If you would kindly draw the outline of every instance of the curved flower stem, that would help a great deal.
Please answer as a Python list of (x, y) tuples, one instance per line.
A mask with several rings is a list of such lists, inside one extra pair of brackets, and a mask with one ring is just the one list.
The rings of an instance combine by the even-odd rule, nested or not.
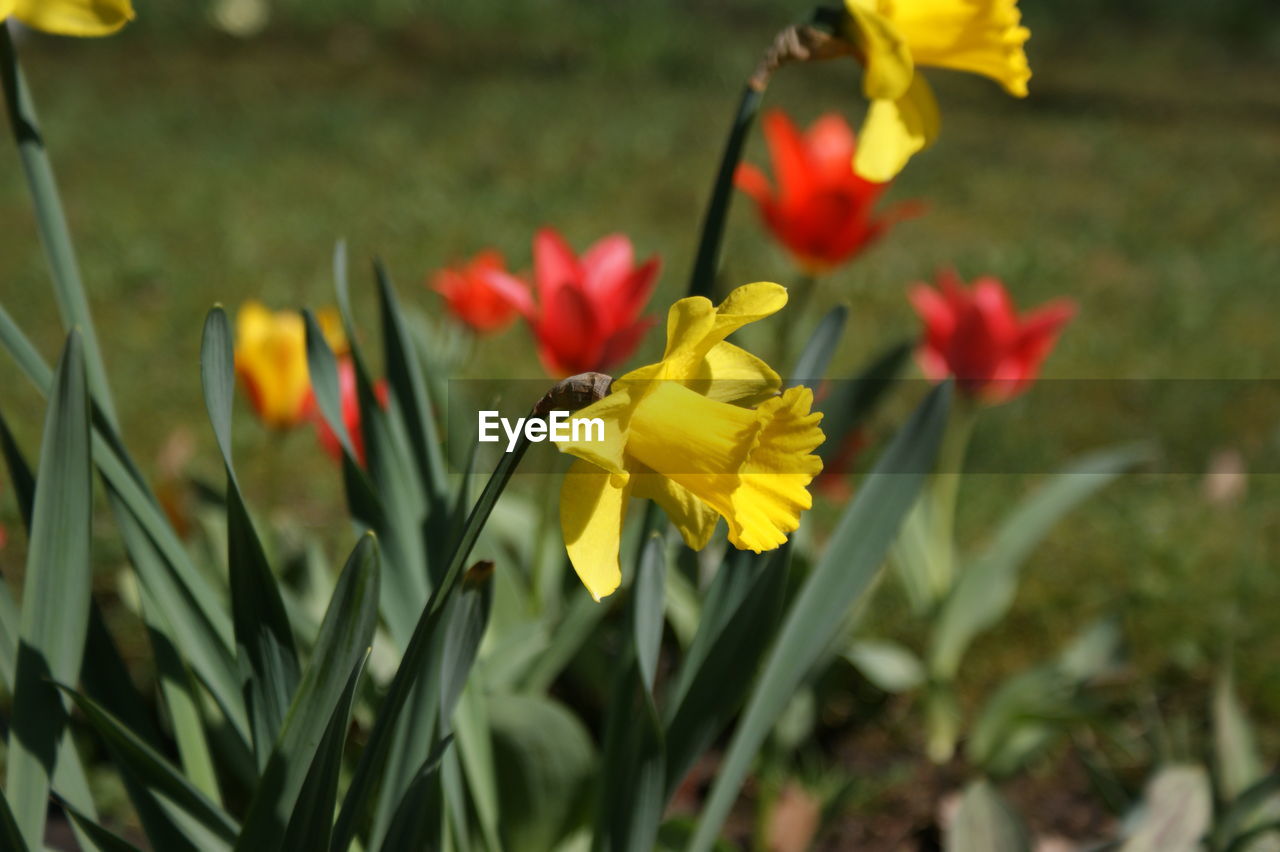
[(20, 67), (10, 32), (4, 22), (0, 20), (0, 85), (3, 89), (9, 125), (18, 148), (37, 219), (38, 232), (51, 270), (55, 293), (65, 328), (78, 327), (81, 333), (91, 394), (108, 423), (118, 432), (118, 424), (102, 356), (53, 172), (40, 131), (32, 99)]
[(728, 210), (733, 188), (733, 178), (741, 159), (746, 138), (757, 114), (764, 94), (764, 86), (753, 81), (744, 87), (726, 143), (708, 206), (704, 215), (696, 258), (688, 289), (688, 296), (700, 295), (714, 300), (715, 280)]

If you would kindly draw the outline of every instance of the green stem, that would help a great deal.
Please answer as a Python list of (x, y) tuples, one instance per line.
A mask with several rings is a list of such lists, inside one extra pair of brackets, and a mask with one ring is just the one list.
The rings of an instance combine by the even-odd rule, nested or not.
[(954, 583), (956, 556), (954, 529), (957, 500), (965, 457), (977, 412), (977, 406), (959, 398), (953, 408), (952, 415), (939, 455), (938, 466), (927, 493), (929, 526), (930, 530), (928, 569), (932, 597), (935, 603), (944, 599)]
[(742, 157), (745, 140), (757, 114), (763, 97), (763, 89), (749, 83), (744, 88), (726, 143), (708, 206), (704, 215), (697, 254), (687, 295), (713, 298), (717, 271), (729, 205), (732, 197), (733, 178)]
[(801, 272), (788, 290), (795, 295), (790, 301), (779, 332), (778, 343), (777, 364), (792, 364), (799, 353), (793, 352), (795, 336), (794, 332), (797, 327), (803, 326), (807, 327), (806, 319), (817, 288), (817, 277), (809, 273)]
[(109, 424), (118, 432), (118, 424), (102, 356), (53, 172), (40, 131), (31, 95), (22, 73), (8, 27), (0, 20), (0, 85), (3, 89), (9, 123), (18, 148), (28, 187), (35, 209), (39, 234), (52, 275), (55, 293), (65, 330), (78, 326), (82, 338), (90, 389), (94, 400)]

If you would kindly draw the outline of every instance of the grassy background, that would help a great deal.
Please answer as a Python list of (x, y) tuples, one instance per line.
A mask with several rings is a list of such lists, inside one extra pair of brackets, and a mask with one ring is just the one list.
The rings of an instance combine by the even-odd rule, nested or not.
[[(164, 447), (193, 441), (192, 473), (217, 479), (217, 465), (201, 402), (197, 368), (200, 324), (209, 305), (258, 298), (279, 306), (329, 303), (331, 242), (345, 235), (357, 260), (382, 254), (408, 302), (433, 315), (440, 304), (420, 283), (433, 267), (491, 245), (525, 267), (534, 228), (553, 223), (578, 247), (612, 229), (630, 233), (642, 255), (658, 251), (666, 264), (656, 306), (682, 295), (703, 203), (740, 81), (772, 34), (804, 5), (514, 3), (508, 10), (424, 11), (383, 2), (355, 23), (341, 4), (284, 5), (263, 38), (238, 42), (204, 27), (200, 15), (164, 13), (139, 1), (141, 24), (116, 38), (88, 43), (31, 38), (22, 49), (60, 179), (129, 443), (150, 474), (160, 475)], [(927, 200), (929, 215), (900, 227), (872, 252), (830, 278), (818, 302), (852, 304), (851, 329), (835, 373), (847, 374), (886, 344), (917, 331), (903, 289), (941, 265), (1001, 276), (1023, 306), (1068, 294), (1081, 310), (1045, 369), (1054, 379), (1273, 379), (1280, 350), (1280, 197), (1274, 186), (1280, 119), (1275, 23), (1258, 3), (1133, 5), (1108, 21), (1089, 16), (1099, 4), (1032, 6), (1032, 98), (1013, 102), (985, 80), (932, 72), (945, 113), (941, 143), (911, 164), (891, 196)], [(1242, 691), (1259, 716), (1280, 716), (1280, 638), (1271, 627), (1280, 604), (1280, 482), (1255, 470), (1241, 503), (1211, 506), (1201, 488), (1208, 448), (1238, 446), (1240, 438), (1204, 428), (1195, 452), (1178, 457), (1177, 474), (1130, 476), (1060, 528), (1036, 557), (1012, 618), (978, 644), (970, 673), (977, 692), (1008, 671), (1044, 656), (1087, 619), (1115, 611), (1124, 618), (1139, 682), (1150, 681), (1169, 706), (1200, 716), (1207, 683), (1227, 637), (1239, 641)], [(306, 433), (271, 438), (243, 411), (235, 424), (243, 475), (258, 507), (323, 532), (342, 513), (337, 474)], [(0, 158), (0, 299), (52, 360), (62, 336), (16, 160), (7, 142)], [(987, 455), (1042, 470), (1041, 446), (1067, 429), (1085, 446), (1111, 442), (1118, 412), (1086, 409), (1028, 425), (1013, 408), (989, 412), (978, 442)], [(859, 119), (856, 69), (840, 62), (783, 71), (767, 99), (805, 121), (832, 109)], [(739, 198), (727, 241), (726, 281), (788, 280), (793, 273)], [(961, 496), (961, 537), (974, 543), (1037, 477), (1013, 474), (972, 477)], [(537, 378), (529, 335), (518, 328), (476, 350), (471, 376)], [(43, 406), (7, 358), (0, 358), (0, 403), (34, 458)], [(1220, 422), (1211, 396), (1188, 390), (1175, 422), (1148, 424), (1153, 435)], [(21, 571), (21, 535), (9, 488), (3, 489), (0, 516), (13, 534), (0, 559), (5, 574)], [(886, 586), (871, 627), (913, 641), (892, 586)], [(121, 557), (109, 537), (98, 550), (106, 574)], [(1279, 422), (1260, 424), (1271, 452), (1280, 446)], [(747, 157), (763, 160), (758, 137)]]

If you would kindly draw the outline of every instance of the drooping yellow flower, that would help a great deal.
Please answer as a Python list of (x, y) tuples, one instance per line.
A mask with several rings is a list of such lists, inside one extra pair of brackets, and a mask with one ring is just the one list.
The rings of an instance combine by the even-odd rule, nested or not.
[(118, 30), (135, 17), (130, 0), (0, 0), (0, 23), (11, 15), (27, 26), (50, 34), (87, 37), (108, 35)]
[(1022, 24), (1016, 0), (845, 0), (847, 36), (855, 45), (865, 65), (864, 92), (871, 102), (860, 137), (853, 168), (865, 178), (882, 182), (892, 179), (912, 156), (935, 141), (940, 123), (937, 104), (931, 89), (917, 67), (934, 66), (980, 74), (995, 80), (1011, 95), (1025, 98), (1031, 73), (1023, 46), (1031, 34)]
[(583, 440), (556, 441), (561, 450), (577, 457), (564, 482), (561, 498), (561, 525), (571, 563), (595, 600), (614, 592), (621, 579), (617, 553), (629, 496), (653, 500), (663, 508), (692, 549), (705, 547), (719, 518), (727, 520), (730, 544), (757, 552), (778, 548), (799, 525), (800, 514), (811, 506), (808, 484), (821, 469), (821, 460), (811, 452), (823, 441), (819, 413), (811, 413), (812, 392), (799, 386), (777, 394), (782, 380), (765, 362), (725, 340), (734, 330), (779, 311), (787, 301), (786, 289), (774, 283), (754, 283), (737, 288), (717, 307), (704, 297), (684, 298), (669, 311), (666, 349), (661, 362), (637, 369), (615, 380), (609, 395), (579, 411), (572, 419), (585, 424), (596, 417), (604, 422), (604, 440), (586, 440), (589, 429), (582, 429)]
[[(311, 389), (307, 363), (305, 325), (302, 315), (295, 311), (272, 311), (255, 299), (244, 303), (237, 312), (236, 327), (235, 366), (256, 414), (270, 428), (287, 429), (297, 425), (306, 418), (312, 403)], [(331, 347), (339, 357), (347, 351), (347, 343), (336, 313), (330, 309), (318, 312), (317, 319)]]

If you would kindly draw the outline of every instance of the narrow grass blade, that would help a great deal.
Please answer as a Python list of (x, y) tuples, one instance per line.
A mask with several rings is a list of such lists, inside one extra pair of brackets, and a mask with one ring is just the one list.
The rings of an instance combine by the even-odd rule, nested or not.
[(122, 770), (130, 772), (167, 806), (166, 810), (173, 816), (179, 811), (208, 830), (212, 836), (224, 844), (233, 843), (239, 830), (237, 823), (189, 781), (182, 773), (111, 714), (91, 699), (65, 686), (59, 687), (72, 698), (90, 725), (100, 736)]
[(741, 160), (745, 141), (763, 100), (763, 90), (749, 84), (743, 90), (725, 147), (702, 224), (695, 262), (687, 292), (688, 296), (703, 296), (714, 300), (715, 281), (728, 211), (733, 192), (733, 177)]
[(231, 425), (234, 390), (234, 353), (229, 323), (223, 309), (216, 305), (206, 317), (201, 350), (201, 370), (206, 406), (225, 467), (227, 486), (228, 571), (238, 660), (245, 677), (243, 688), (259, 770), (264, 770), (298, 684), (299, 664), (292, 631), (274, 575), (245, 505), (232, 459)]
[(283, 848), (301, 850), (327, 850), (330, 840), (337, 797), (339, 777), (355, 694), (368, 657), (367, 653), (357, 663), (336, 706), (312, 762), (288, 823)]
[(436, 587), (423, 610), (381, 707), (343, 803), (331, 846), (335, 850), (347, 850), (375, 795), (377, 784), (388, 758), (399, 716), (407, 703), (416, 681), (425, 671), (429, 662), (427, 653), (445, 608), (460, 582), (466, 561), (493, 509), (528, 447), (528, 442), (521, 440), (511, 453), (505, 454), (487, 483), (462, 529), (443, 581)]
[(821, 320), (791, 371), (786, 387), (806, 385), (817, 391), (819, 386), (842, 339), (848, 317), (848, 308), (842, 305), (836, 305)]
[(974, 637), (997, 622), (1011, 605), (1016, 591), (1019, 570), (1036, 546), (1063, 516), (1127, 470), (1150, 458), (1151, 450), (1146, 444), (1138, 444), (1106, 449), (1081, 457), (1042, 486), (1003, 522), (992, 543), (984, 553), (962, 571), (951, 593), (943, 603), (931, 638), (927, 661), (931, 674), (945, 680), (955, 676), (964, 652)]
[(774, 634), (784, 603), (791, 551), (789, 543), (778, 552), (756, 554), (746, 551), (735, 552), (719, 569), (708, 594), (699, 625), (683, 661), (674, 687), (667, 700), (666, 746), (667, 752), (666, 796), (671, 796), (687, 771), (722, 732), (747, 695), (761, 659)]
[(417, 352), (413, 345), (393, 286), (382, 261), (374, 260), (374, 270), (379, 290), (385, 366), (392, 395), (403, 418), (419, 471), (419, 477), (429, 496), (433, 513), (444, 511), (447, 501), (447, 489), (444, 463), (434, 410), (427, 392)]
[(379, 554), (375, 539), (366, 533), (354, 549), (338, 581), (320, 629), (313, 656), (297, 690), (277, 742), (249, 807), (236, 849), (248, 851), (279, 848), (292, 813), (325, 734), (344, 695), (354, 669), (370, 649), (377, 620), (378, 588), (380, 580)]
[(18, 147), (29, 191), (35, 207), (38, 230), (49, 266), (56, 296), (65, 329), (78, 329), (83, 341), (89, 386), (108, 423), (115, 427), (117, 420), (104, 365), (68, 226), (30, 93), (19, 65), (11, 35), (7, 27), (0, 25), (0, 81), (6, 101), (9, 123)]
[(945, 852), (1031, 852), (1030, 836), (1021, 820), (989, 782), (979, 780), (969, 783), (962, 796), (959, 807), (945, 834)]
[(64, 800), (59, 799), (59, 804), (67, 814), (75, 826), (82, 832), (91, 838), (95, 845), (104, 852), (140, 852), (139, 848), (98, 824), (95, 819), (81, 812)]
[(4, 791), (0, 789), (0, 839), (3, 843), (3, 848), (16, 852), (25, 852), (29, 849), (16, 822)]
[(18, 824), (29, 846), (40, 847), (43, 842), (46, 805), (59, 744), (67, 721), (65, 706), (50, 680), (74, 681), (79, 677), (89, 617), (91, 580), (92, 467), (90, 462), (89, 409), (80, 336), (73, 330), (63, 350), (46, 418), (35, 495), (14, 679), (14, 696), (5, 785), (15, 807)]
[(948, 414), (952, 390), (949, 382), (934, 389), (900, 430), (843, 514), (824, 552), (786, 614), (778, 639), (770, 650), (714, 784), (690, 849), (705, 852), (712, 846), (761, 745), (805, 675), (838, 634), (849, 609), (871, 585), (909, 509), (913, 505), (936, 458)]

